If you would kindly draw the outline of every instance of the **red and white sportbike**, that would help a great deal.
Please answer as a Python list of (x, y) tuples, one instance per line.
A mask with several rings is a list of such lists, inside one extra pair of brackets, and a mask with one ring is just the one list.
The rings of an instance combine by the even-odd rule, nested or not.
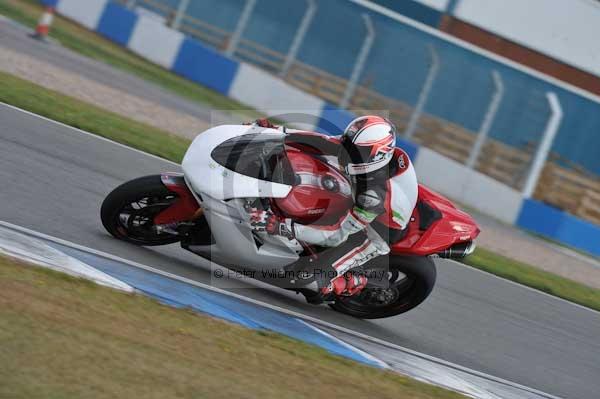
[[(347, 213), (353, 204), (351, 186), (345, 176), (339, 171), (336, 158), (337, 144), (327, 136), (303, 132), (244, 125), (225, 125), (212, 128), (199, 135), (189, 148), (182, 163), (183, 174), (171, 173), (143, 177), (124, 183), (109, 194), (102, 204), (101, 215), (103, 226), (116, 238), (139, 245), (150, 246), (180, 242), (182, 247), (202, 257), (234, 271), (285, 288), (300, 292), (316, 282), (312, 272), (297, 269), (299, 264), (318, 263), (319, 253), (326, 249), (253, 229), (250, 223), (250, 211), (263, 208), (302, 224), (332, 225)], [(337, 311), (361, 318), (382, 318), (401, 314), (419, 305), (431, 292), (436, 279), (436, 270), (432, 257), (459, 258), (471, 253), (479, 230), (473, 219), (458, 209), (448, 200), (424, 187), (419, 185), (419, 198), (406, 232), (398, 242), (391, 242), (389, 255), (376, 257), (362, 266), (368, 278), (368, 286), (357, 295), (337, 297), (330, 306)]]

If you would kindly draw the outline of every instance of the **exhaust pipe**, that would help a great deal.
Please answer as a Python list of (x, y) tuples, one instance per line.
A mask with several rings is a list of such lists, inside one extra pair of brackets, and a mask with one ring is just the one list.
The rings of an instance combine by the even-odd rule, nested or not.
[(456, 244), (455, 244), (443, 251), (437, 254), (440, 258), (451, 259), (461, 259), (473, 253), (476, 247), (475, 241), (468, 241)]

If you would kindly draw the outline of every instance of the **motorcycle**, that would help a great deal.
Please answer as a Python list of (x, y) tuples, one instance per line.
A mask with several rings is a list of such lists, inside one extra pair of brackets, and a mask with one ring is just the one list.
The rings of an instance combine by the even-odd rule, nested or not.
[[(353, 205), (351, 184), (338, 168), (335, 152), (339, 146), (331, 137), (314, 133), (244, 125), (224, 125), (211, 128), (197, 136), (185, 154), (182, 164), (183, 173), (167, 173), (137, 178), (121, 185), (108, 194), (101, 207), (101, 219), (106, 230), (116, 238), (141, 246), (165, 245), (179, 242), (183, 248), (231, 270), (283, 288), (301, 292), (315, 282), (314, 273), (298, 266), (307, 264), (302, 259), (317, 263), (321, 252), (326, 249), (253, 229), (250, 223), (250, 212), (254, 209), (268, 209), (297, 223), (331, 225), (348, 212)], [(369, 260), (362, 268), (369, 277), (367, 287), (354, 296), (339, 296), (329, 305), (336, 311), (364, 319), (386, 318), (406, 312), (416, 307), (430, 295), (436, 280), (435, 258), (461, 258), (473, 252), (479, 229), (471, 216), (457, 209), (448, 199), (419, 184), (418, 201), (407, 227), (397, 239), (390, 237), (390, 254)]]

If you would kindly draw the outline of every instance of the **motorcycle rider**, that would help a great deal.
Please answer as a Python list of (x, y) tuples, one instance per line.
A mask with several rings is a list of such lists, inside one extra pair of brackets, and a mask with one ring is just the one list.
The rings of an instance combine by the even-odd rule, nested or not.
[[(391, 122), (379, 116), (363, 116), (352, 120), (339, 138), (321, 138), (324, 148), (334, 140), (337, 144), (337, 156), (340, 168), (346, 173), (353, 188), (354, 207), (333, 226), (304, 225), (279, 216), (269, 211), (257, 211), (250, 217), (253, 228), (310, 244), (330, 248), (318, 254), (319, 263), (326, 269), (321, 269), (317, 292), (302, 291), (309, 302), (319, 303), (325, 300), (332, 300), (337, 296), (351, 296), (360, 293), (369, 281), (360, 267), (377, 256), (389, 254), (389, 243), (403, 239), (418, 197), (418, 185), (414, 169), (408, 155), (399, 148), (395, 148), (396, 130)], [(275, 128), (266, 118), (255, 122), (259, 127)], [(320, 136), (314, 135), (309, 139), (318, 141)]]

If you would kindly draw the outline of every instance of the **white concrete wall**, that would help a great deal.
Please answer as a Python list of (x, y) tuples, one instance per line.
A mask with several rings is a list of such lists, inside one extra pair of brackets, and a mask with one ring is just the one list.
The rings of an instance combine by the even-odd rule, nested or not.
[(522, 204), (522, 198), (521, 193), (485, 175), (469, 169), (461, 164), (427, 148), (420, 147), (415, 163), (415, 167), (419, 182), (450, 198), (479, 211), (490, 215), (506, 223), (513, 224), (516, 220)]
[(129, 41), (128, 46), (132, 51), (168, 69), (171, 69), (175, 61), (182, 43), (185, 37), (182, 33), (169, 28), (162, 22), (150, 16), (140, 16), (136, 24)]
[(459, 0), (454, 15), (458, 18), (569, 64), (600, 76), (600, 2), (595, 0)]
[(64, 16), (72, 19), (89, 29), (95, 30), (104, 10), (108, 0), (88, 0), (84, 1), (80, 0), (61, 0), (57, 5), (57, 12)]
[[(289, 113), (300, 113), (310, 115), (305, 123), (293, 126), (301, 128), (309, 128), (315, 126), (324, 106), (324, 101), (317, 97), (306, 93), (288, 84), (269, 73), (251, 65), (241, 63), (236, 76), (229, 91), (229, 96), (240, 102), (251, 105), (266, 115), (273, 115)], [(290, 120), (286, 118), (281, 118), (287, 121), (294, 122), (294, 117)]]

